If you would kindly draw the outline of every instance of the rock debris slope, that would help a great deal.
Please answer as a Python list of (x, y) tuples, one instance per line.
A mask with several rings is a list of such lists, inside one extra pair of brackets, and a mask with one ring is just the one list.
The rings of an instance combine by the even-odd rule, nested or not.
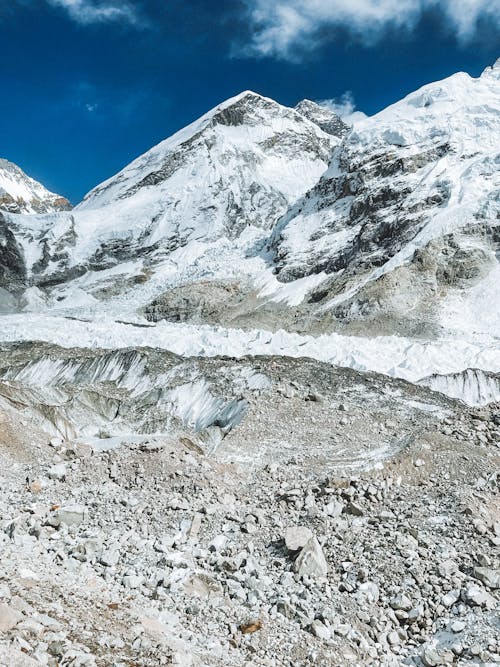
[(329, 110), (305, 99), (292, 109), (248, 91), (225, 102), (151, 150), (93, 190), (72, 210), (9, 163), (0, 163), (0, 186), (7, 192), (0, 207), (0, 545), (0, 665), (62, 667), (275, 667), (499, 665), (500, 506), (498, 500), (500, 432), (500, 66), (499, 62), (475, 80), (463, 73), (427, 86), (352, 128)]

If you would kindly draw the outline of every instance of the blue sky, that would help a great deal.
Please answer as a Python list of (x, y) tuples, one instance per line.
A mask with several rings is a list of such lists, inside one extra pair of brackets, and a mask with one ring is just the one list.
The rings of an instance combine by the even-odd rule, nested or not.
[(223, 100), (248, 88), (292, 106), (304, 97), (315, 100), (351, 98), (357, 107), (370, 115), (426, 83), (462, 70), (476, 76), (500, 55), (500, 0), (129, 0), (9, 0), (0, 5), (1, 75), (0, 119), (1, 155), (15, 162), (48, 187), (77, 203), (90, 188), (116, 172), (132, 159)]

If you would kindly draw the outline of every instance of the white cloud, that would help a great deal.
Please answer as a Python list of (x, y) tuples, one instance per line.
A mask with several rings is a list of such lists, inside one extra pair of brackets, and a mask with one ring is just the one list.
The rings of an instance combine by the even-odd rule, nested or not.
[(351, 91), (347, 91), (339, 98), (335, 98), (322, 100), (318, 100), (317, 104), (328, 108), (342, 118), (343, 118), (351, 114), (355, 111), (355, 105), (352, 93)]
[(251, 43), (248, 50), (255, 55), (280, 57), (294, 59), (296, 48), (312, 50), (321, 42), (320, 32), (325, 28), (344, 27), (367, 42), (372, 42), (380, 37), (384, 29), (391, 27), (412, 29), (425, 10), (436, 9), (442, 13), (449, 27), (459, 40), (467, 40), (475, 33), (479, 18), (486, 17), (500, 27), (500, 3), (496, 0), (246, 0), (252, 35)]
[(339, 98), (321, 100), (317, 100), (317, 104), (326, 107), (335, 113), (343, 119), (346, 124), (353, 126), (368, 117), (364, 112), (357, 110), (352, 93), (351, 91), (347, 91)]
[(84, 24), (99, 23), (113, 21), (118, 21), (135, 24), (139, 21), (137, 12), (133, 4), (127, 0), (46, 0), (51, 5), (66, 10), (70, 18), (79, 23)]

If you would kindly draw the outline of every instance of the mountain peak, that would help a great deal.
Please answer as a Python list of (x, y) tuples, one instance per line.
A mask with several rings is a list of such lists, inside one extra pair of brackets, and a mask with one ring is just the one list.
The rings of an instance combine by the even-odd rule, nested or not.
[(43, 213), (70, 209), (71, 205), (65, 198), (49, 191), (41, 184), (27, 175), (19, 166), (4, 158), (0, 158), (0, 209), (12, 213)]
[(275, 101), (252, 91), (247, 90), (234, 97), (230, 98), (221, 104), (209, 113), (216, 122), (225, 125), (230, 125), (235, 126), (244, 124), (249, 122), (254, 124), (257, 120), (254, 113), (259, 110), (265, 112), (274, 109), (284, 108)]
[(304, 99), (296, 105), (295, 110), (320, 127), (324, 132), (340, 138), (349, 132), (349, 126), (335, 113), (326, 107), (307, 99)]

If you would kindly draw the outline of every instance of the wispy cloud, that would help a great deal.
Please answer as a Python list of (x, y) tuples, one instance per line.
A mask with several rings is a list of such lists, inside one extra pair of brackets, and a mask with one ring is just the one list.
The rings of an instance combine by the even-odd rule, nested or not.
[(351, 91), (347, 91), (339, 98), (333, 98), (315, 101), (320, 105), (328, 108), (342, 118), (348, 125), (354, 125), (367, 117), (365, 113), (356, 109), (356, 105)]
[(303, 50), (314, 50), (325, 38), (325, 29), (343, 27), (367, 42), (372, 42), (378, 39), (388, 27), (412, 29), (424, 12), (433, 9), (441, 12), (449, 27), (459, 40), (465, 41), (471, 38), (477, 30), (479, 20), (486, 17), (500, 28), (500, 3), (496, 0), (245, 0), (251, 33), (251, 42), (244, 50), (248, 54), (264, 57), (278, 57), (292, 60), (297, 58), (297, 48)]
[(119, 22), (134, 25), (139, 25), (141, 21), (137, 7), (137, 2), (132, 2), (128, 0), (45, 0), (50, 6), (64, 10), (72, 20), (83, 25), (110, 22)]

